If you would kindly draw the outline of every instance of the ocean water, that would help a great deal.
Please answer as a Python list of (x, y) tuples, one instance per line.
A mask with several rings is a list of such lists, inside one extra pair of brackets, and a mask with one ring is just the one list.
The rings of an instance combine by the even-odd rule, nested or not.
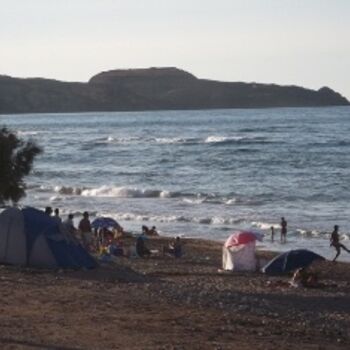
[[(223, 241), (234, 230), (252, 228), (259, 229), (267, 235), (259, 247), (266, 249), (281, 250), (307, 247), (331, 259), (335, 252), (329, 247), (329, 234), (335, 224), (339, 224), (344, 244), (350, 247), (350, 107), (333, 107), (329, 108), (295, 108), (176, 111), (6, 115), (0, 116), (0, 125), (5, 125), (24, 139), (33, 139), (44, 148), (44, 153), (37, 158), (33, 173), (26, 180), (28, 186), (27, 197), (22, 200), (20, 205), (31, 205), (41, 208), (49, 205), (60, 209), (64, 218), (69, 212), (76, 213), (76, 221), (85, 209), (93, 216), (106, 215), (115, 217), (127, 231), (140, 232), (142, 225), (154, 226), (164, 235), (208, 238)], [(270, 242), (270, 227), (274, 226), (279, 238), (279, 222), (283, 215), (288, 223), (288, 243)], [(350, 262), (350, 254), (343, 252), (340, 259)]]

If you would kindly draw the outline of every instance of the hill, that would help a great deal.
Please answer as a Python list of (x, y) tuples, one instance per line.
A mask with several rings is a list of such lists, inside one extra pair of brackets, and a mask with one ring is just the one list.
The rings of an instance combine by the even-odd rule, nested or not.
[(24, 79), (5, 76), (0, 76), (0, 113), (80, 112), (89, 111), (115, 111), (181, 109), (245, 108), (286, 107), (327, 106), (334, 106), (349, 105), (349, 101), (338, 93), (327, 87), (316, 90), (295, 86), (283, 86), (272, 84), (266, 84), (235, 82), (223, 82), (196, 78), (193, 74), (171, 67), (167, 68), (133, 69), (127, 70), (114, 70), (100, 73), (92, 77), (87, 83), (77, 82), (68, 82), (39, 78), (30, 78)]

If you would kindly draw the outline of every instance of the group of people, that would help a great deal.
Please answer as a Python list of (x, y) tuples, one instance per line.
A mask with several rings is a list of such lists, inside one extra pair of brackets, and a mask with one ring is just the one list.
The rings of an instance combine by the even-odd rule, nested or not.
[[(136, 243), (136, 252), (139, 257), (150, 257), (152, 252), (151, 251), (147, 246), (146, 244), (147, 236), (154, 236), (155, 234), (153, 233), (149, 234), (149, 231), (146, 226), (142, 226), (142, 234), (137, 238)], [(176, 258), (180, 258), (182, 255), (182, 244), (179, 236), (178, 236), (171, 242), (170, 242), (168, 246), (163, 246), (162, 250), (163, 256), (166, 254), (172, 256)], [(151, 228), (155, 230), (155, 227)]]
[[(334, 262), (338, 258), (340, 254), (342, 249), (350, 253), (350, 249), (349, 249), (344, 245), (340, 243), (339, 229), (339, 225), (335, 225), (330, 237), (330, 246), (335, 248), (336, 252), (336, 254), (333, 260)], [(280, 239), (281, 243), (286, 243), (287, 229), (287, 222), (284, 217), (281, 218), (280, 227), (281, 227), (280, 232)], [(274, 242), (275, 230), (274, 226), (271, 226), (271, 241)]]
[(146, 235), (147, 236), (159, 236), (159, 235), (157, 231), (155, 226), (152, 226), (152, 227), (150, 230), (146, 225), (142, 225), (142, 234)]
[[(92, 228), (88, 212), (85, 211), (82, 218), (79, 222), (77, 229), (74, 224), (74, 214), (72, 213), (68, 214), (67, 219), (63, 222), (60, 216), (60, 212), (58, 208), (53, 210), (52, 207), (45, 207), (45, 213), (64, 226), (69, 233), (77, 238), (88, 251), (93, 252), (98, 252), (102, 255), (126, 255), (126, 251), (124, 248), (122, 239), (129, 235), (124, 232), (122, 227), (118, 226), (111, 230), (105, 227), (101, 228), (97, 230)], [(159, 235), (155, 226), (149, 228), (145, 225), (141, 226), (142, 234), (137, 237), (135, 245), (136, 252), (139, 257), (148, 257), (151, 255), (151, 251), (147, 246), (145, 242), (148, 237), (155, 237)], [(163, 247), (163, 254), (169, 254), (177, 258), (182, 255), (182, 246), (179, 236), (174, 241), (170, 243), (168, 247)]]
[(97, 230), (93, 230), (89, 217), (89, 214), (86, 210), (83, 214), (83, 216), (79, 222), (77, 229), (74, 224), (74, 214), (72, 213), (68, 214), (67, 219), (63, 222), (59, 214), (59, 210), (57, 207), (54, 211), (51, 207), (45, 207), (45, 213), (50, 216), (55, 220), (63, 225), (68, 232), (77, 238), (88, 251), (94, 251), (98, 250), (101, 245), (107, 243), (108, 240), (112, 240), (114, 238), (114, 234), (110, 231), (106, 229)]
[[(280, 239), (281, 243), (286, 243), (287, 229), (287, 222), (283, 216), (281, 219), (280, 228), (281, 226), (280, 233)], [(274, 226), (271, 226), (271, 241), (274, 242), (275, 233), (275, 229)]]
[[(122, 242), (120, 238), (120, 233), (123, 234), (123, 230), (121, 227), (117, 228), (117, 235), (119, 232), (119, 239), (117, 239), (115, 233), (105, 228), (94, 232), (89, 219), (89, 213), (85, 211), (82, 218), (79, 223), (78, 228), (74, 227), (74, 214), (70, 213), (65, 221), (61, 220), (59, 209), (57, 208), (53, 210), (50, 206), (45, 208), (45, 213), (64, 225), (68, 232), (76, 236), (80, 234), (80, 239), (84, 247), (90, 251), (95, 250), (102, 246), (113, 245), (115, 251), (121, 252)], [(150, 229), (144, 224), (142, 227), (142, 234), (136, 239), (136, 252), (141, 257), (151, 256), (151, 252), (147, 247), (145, 243), (145, 237), (159, 236), (155, 226)], [(339, 226), (335, 225), (332, 233), (330, 237), (330, 246), (335, 248), (336, 254), (333, 260), (334, 262), (338, 258), (342, 249), (350, 253), (350, 250), (344, 245), (340, 243)], [(178, 237), (167, 247), (163, 247), (163, 254), (167, 253), (179, 258), (182, 253), (182, 248), (180, 238)], [(287, 222), (283, 216), (280, 223), (280, 239), (281, 243), (286, 243), (287, 231)], [(271, 225), (271, 241), (274, 242), (275, 236), (275, 228)]]

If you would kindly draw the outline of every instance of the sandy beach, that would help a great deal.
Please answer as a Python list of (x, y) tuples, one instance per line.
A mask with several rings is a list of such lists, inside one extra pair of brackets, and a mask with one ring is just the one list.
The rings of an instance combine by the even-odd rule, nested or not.
[[(325, 286), (317, 289), (293, 288), (287, 285), (288, 277), (271, 277), (258, 273), (218, 273), (221, 263), (221, 244), (210, 241), (186, 239), (184, 243), (185, 255), (179, 259), (160, 255), (145, 259), (116, 258), (114, 262), (101, 264), (98, 269), (87, 271), (56, 271), (25, 269), (7, 266), (0, 266), (0, 343), (2, 349), (299, 349), (348, 349), (350, 345), (350, 265), (342, 263), (325, 262), (314, 267)], [(149, 247), (160, 250), (170, 240), (166, 238), (155, 238), (148, 241)], [(273, 253), (259, 252), (260, 259), (271, 257)]]

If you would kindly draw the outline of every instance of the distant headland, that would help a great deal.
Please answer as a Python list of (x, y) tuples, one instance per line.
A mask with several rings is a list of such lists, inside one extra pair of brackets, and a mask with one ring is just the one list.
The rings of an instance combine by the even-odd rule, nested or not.
[(350, 105), (349, 101), (341, 95), (328, 87), (323, 87), (317, 91), (296, 86), (283, 86), (272, 84), (249, 83), (239, 82), (223, 82), (198, 78), (187, 72), (173, 67), (165, 68), (132, 69), (126, 70), (113, 70), (100, 73), (94, 76), (87, 83), (77, 82), (68, 82), (39, 78), (31, 78), (23, 79), (0, 75), (0, 114), (23, 113), (78, 112), (101, 111), (129, 111), (152, 110), (203, 109), (228, 108), (304, 107), (339, 106)]

